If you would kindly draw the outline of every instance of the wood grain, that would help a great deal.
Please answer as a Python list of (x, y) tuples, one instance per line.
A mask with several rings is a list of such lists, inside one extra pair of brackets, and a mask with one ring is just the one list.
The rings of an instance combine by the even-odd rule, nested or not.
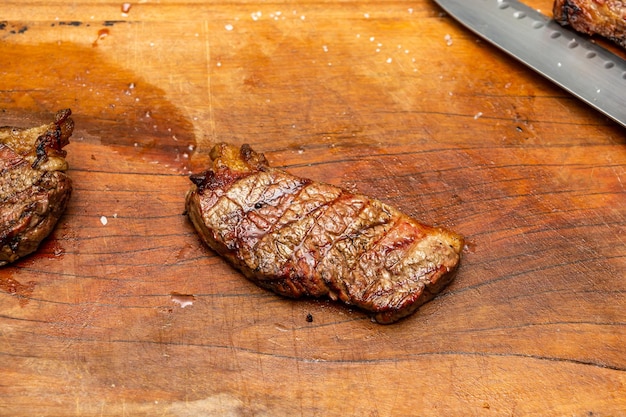
[[(67, 213), (36, 254), (0, 270), (0, 416), (138, 415), (192, 416), (418, 416), (615, 416), (626, 415), (626, 255), (626, 152), (624, 130), (462, 28), (430, 1), (254, 2), (152, 1), (132, 2), (128, 13), (122, 13), (122, 2), (3, 1), (0, 28), (0, 125), (43, 124), (57, 109), (71, 106), (77, 126), (67, 155), (75, 188)], [(361, 313), (324, 301), (289, 301), (257, 288), (201, 244), (183, 213), (189, 173), (203, 168), (212, 142), (245, 143), (266, 154), (271, 163), (296, 174), (359, 191), (386, 201), (426, 223), (446, 226), (464, 235), (468, 242), (457, 278), (441, 295), (407, 319), (390, 326), (376, 325)], [(549, 14), (551, 2), (536, 0), (527, 3)]]

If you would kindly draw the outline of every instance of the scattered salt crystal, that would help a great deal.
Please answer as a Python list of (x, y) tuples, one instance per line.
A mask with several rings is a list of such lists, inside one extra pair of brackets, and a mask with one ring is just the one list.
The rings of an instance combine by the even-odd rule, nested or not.
[(364, 16), (367, 20), (370, 16), (369, 13), (364, 13)]
[(483, 114), (482, 112), (478, 112), (478, 113), (474, 115), (474, 119), (476, 120), (482, 116)]
[(375, 37), (371, 37), (369, 38), (370, 42), (373, 42), (375, 39)]
[(233, 29), (233, 25), (231, 24), (227, 24), (226, 23), (225, 28), (228, 31), (232, 31)]
[(105, 216), (101, 216), (100, 221), (103, 226), (107, 225), (108, 221), (107, 217)]
[(409, 8), (408, 10), (409, 14), (412, 14), (413, 12), (413, 8)]
[(222, 63), (221, 65), (221, 62), (217, 62), (216, 66), (219, 67), (221, 67)]
[(444, 41), (445, 40), (447, 45), (450, 46), (452, 45), (452, 39), (450, 34), (446, 34), (444, 37)]
[(262, 14), (262, 12), (260, 11), (258, 11), (251, 14), (251, 16), (252, 20), (257, 21), (261, 18)]
[(388, 63), (392, 63), (392, 58), (389, 58), (385, 61)]
[(325, 45), (323, 45), (322, 48), (324, 52), (328, 52), (328, 47)]

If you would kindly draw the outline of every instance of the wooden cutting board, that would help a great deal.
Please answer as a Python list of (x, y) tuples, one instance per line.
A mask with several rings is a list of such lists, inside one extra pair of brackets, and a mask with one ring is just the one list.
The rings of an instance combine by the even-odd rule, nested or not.
[[(5, 416), (568, 416), (626, 416), (626, 163), (625, 130), (463, 29), (431, 1), (253, 2), (154, 1), (116, 2), (4, 0), (0, 28), (0, 125), (33, 125), (48, 122), (57, 109), (71, 107), (77, 125), (67, 154), (75, 187), (67, 213), (37, 253), (0, 270), (0, 415)], [(183, 204), (189, 173), (203, 169), (211, 145), (218, 141), (250, 144), (274, 165), (303, 176), (363, 192), (391, 204), (426, 223), (448, 227), (466, 236), (467, 245), (457, 279), (437, 298), (397, 325), (380, 326), (361, 313), (326, 301), (291, 301), (257, 288), (201, 244), (185, 216)], [(550, 0), (528, 3), (550, 15)]]

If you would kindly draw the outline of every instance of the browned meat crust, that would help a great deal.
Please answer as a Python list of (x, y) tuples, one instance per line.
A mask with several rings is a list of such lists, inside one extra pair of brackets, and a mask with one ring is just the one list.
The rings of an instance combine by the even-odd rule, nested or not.
[(43, 239), (48, 236), (65, 210), (72, 188), (71, 179), (61, 171), (67, 170), (67, 163), (64, 158), (66, 154), (62, 148), (68, 144), (74, 125), (70, 117), (71, 111), (68, 109), (57, 112), (53, 123), (31, 128), (0, 127), (0, 266), (10, 263), (35, 251)]
[(619, 0), (555, 0), (553, 8), (554, 19), (563, 26), (569, 25), (577, 31), (590, 35), (596, 34), (606, 38), (616, 43), (626, 49), (626, 2)]
[(214, 146), (211, 154), (212, 166), (205, 172), (191, 176), (193, 185), (186, 197), (186, 208), (189, 217), (203, 241), (260, 286), (289, 297), (330, 297), (371, 312), (378, 323), (391, 323), (414, 312), (418, 306), (429, 300), (450, 282), (459, 262), (463, 243), (462, 237), (450, 231), (424, 225), (377, 200), (343, 190), (337, 187), (297, 177), (269, 166), (263, 154), (258, 154), (246, 145), (239, 148), (225, 143)]

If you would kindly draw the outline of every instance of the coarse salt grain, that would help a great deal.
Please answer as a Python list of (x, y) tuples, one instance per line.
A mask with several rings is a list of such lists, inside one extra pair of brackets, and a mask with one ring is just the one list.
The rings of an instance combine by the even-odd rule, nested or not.
[(107, 225), (108, 221), (107, 217), (105, 216), (101, 216), (100, 221), (103, 226)]
[(226, 24), (225, 26), (225, 30), (230, 31), (232, 31), (234, 27), (233, 26), (232, 24)]

